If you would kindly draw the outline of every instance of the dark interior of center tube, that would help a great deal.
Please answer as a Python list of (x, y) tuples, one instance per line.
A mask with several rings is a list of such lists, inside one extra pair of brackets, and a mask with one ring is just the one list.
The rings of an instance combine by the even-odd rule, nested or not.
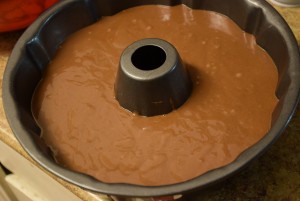
[(157, 46), (151, 45), (148, 45), (140, 47), (132, 54), (131, 60), (132, 64), (137, 68), (141, 70), (147, 71), (156, 69), (163, 65), (166, 60), (166, 55), (165, 51), (161, 48)]

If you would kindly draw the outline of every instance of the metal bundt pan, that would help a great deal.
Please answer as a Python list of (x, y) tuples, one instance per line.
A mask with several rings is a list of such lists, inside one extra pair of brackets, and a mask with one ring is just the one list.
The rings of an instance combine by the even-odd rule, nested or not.
[[(280, 135), (286, 127), (290, 120), (298, 103), (300, 80), (300, 62), (298, 44), (288, 25), (278, 13), (266, 2), (262, 0), (121, 0), (66, 0), (60, 2), (47, 11), (30, 26), (21, 37), (14, 48), (5, 71), (3, 83), (3, 99), (6, 116), (15, 135), (21, 144), (31, 157), (47, 170), (64, 179), (83, 188), (93, 191), (111, 195), (138, 197), (152, 197), (185, 193), (194, 190), (199, 190), (212, 185), (227, 178), (240, 170), (264, 152)], [(180, 4), (184, 4), (191, 8), (215, 11), (229, 17), (245, 31), (255, 35), (258, 44), (268, 52), (277, 66), (279, 74), (279, 80), (276, 94), (279, 99), (279, 103), (273, 114), (272, 121), (272, 127), (265, 137), (244, 152), (234, 161), (228, 165), (208, 172), (189, 181), (172, 185), (152, 187), (124, 184), (110, 184), (101, 182), (87, 175), (68, 170), (55, 163), (49, 149), (40, 137), (41, 131), (34, 119), (31, 110), (31, 99), (34, 91), (42, 76), (44, 70), (53, 57), (60, 44), (72, 33), (99, 20), (102, 16), (113, 15), (122, 10), (132, 7), (147, 4), (160, 4), (172, 6)]]

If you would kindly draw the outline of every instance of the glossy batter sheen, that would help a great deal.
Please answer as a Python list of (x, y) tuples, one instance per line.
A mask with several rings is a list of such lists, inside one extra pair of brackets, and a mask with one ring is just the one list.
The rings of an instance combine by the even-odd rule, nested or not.
[[(105, 182), (121, 182), (145, 185), (156, 185), (171, 184), (191, 179), (208, 171), (225, 165), (236, 159), (240, 153), (261, 139), (269, 130), (271, 123), (271, 116), (277, 101), (275, 90), (278, 78), (276, 67), (268, 54), (257, 45), (254, 37), (244, 32), (228, 18), (213, 12), (193, 10), (185, 6), (168, 7), (151, 5), (132, 8), (121, 12), (113, 16), (103, 18), (98, 22), (72, 35), (63, 45), (47, 69), (44, 77), (36, 91), (33, 103), (34, 113), (42, 129), (42, 136), (54, 151), (57, 161), (70, 169), (85, 173)], [(120, 107), (114, 96), (114, 84), (120, 56), (123, 50), (133, 42), (145, 38), (160, 38), (168, 41), (176, 47), (189, 71), (193, 81), (193, 93), (185, 104), (177, 110), (165, 115), (150, 117), (138, 116)]]

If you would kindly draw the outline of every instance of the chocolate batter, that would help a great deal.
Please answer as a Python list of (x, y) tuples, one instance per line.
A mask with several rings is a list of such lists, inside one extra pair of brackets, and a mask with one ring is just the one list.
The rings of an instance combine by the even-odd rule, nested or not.
[[(42, 129), (42, 136), (52, 149), (58, 162), (70, 169), (88, 174), (104, 182), (120, 182), (144, 185), (160, 185), (177, 183), (191, 179), (213, 169), (224, 166), (236, 159), (239, 154), (262, 138), (270, 128), (272, 113), (277, 102), (275, 91), (278, 77), (276, 67), (268, 54), (257, 45), (254, 37), (246, 33), (227, 17), (213, 12), (193, 10), (185, 6), (170, 7), (149, 5), (132, 8), (121, 12), (113, 16), (103, 18), (98, 22), (73, 34), (62, 46), (54, 59), (48, 67), (34, 97), (33, 106), (35, 116)], [(184, 105), (169, 114), (151, 117), (138, 116), (120, 107), (114, 96), (114, 83), (120, 55), (129, 44), (144, 38), (161, 38), (173, 44), (177, 49), (189, 71), (193, 81), (193, 93)]]

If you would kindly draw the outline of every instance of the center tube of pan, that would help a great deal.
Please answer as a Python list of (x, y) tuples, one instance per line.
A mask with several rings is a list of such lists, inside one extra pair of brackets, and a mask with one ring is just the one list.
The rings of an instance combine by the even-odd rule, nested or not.
[(115, 96), (121, 106), (130, 111), (145, 116), (152, 116), (166, 114), (181, 106), (186, 101), (190, 95), (192, 90), (192, 84), (187, 70), (182, 63), (181, 59), (175, 47), (166, 41), (165, 40), (154, 38), (138, 40), (127, 47), (123, 52), (120, 59), (120, 63), (115, 82)]

